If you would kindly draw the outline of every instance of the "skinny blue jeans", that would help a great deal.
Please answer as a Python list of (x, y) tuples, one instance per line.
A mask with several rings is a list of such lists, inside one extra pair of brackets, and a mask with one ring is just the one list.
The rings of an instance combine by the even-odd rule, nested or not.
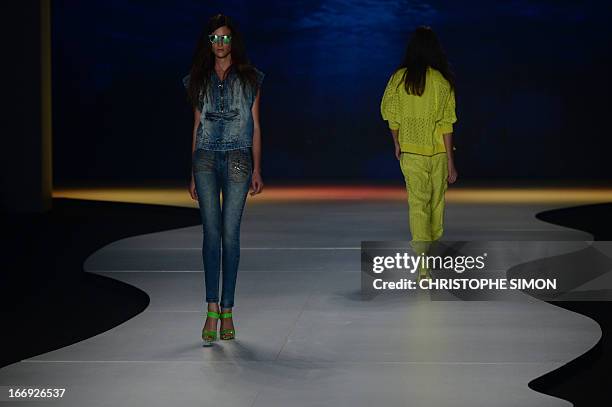
[(241, 220), (252, 177), (252, 157), (250, 147), (226, 151), (195, 149), (192, 159), (192, 168), (203, 227), (203, 238), (202, 253), (204, 269), (206, 294), (206, 303), (219, 302), (219, 282), (222, 266), (222, 294), (220, 304), (221, 308), (231, 308), (234, 304), (234, 297), (240, 254), (240, 230)]

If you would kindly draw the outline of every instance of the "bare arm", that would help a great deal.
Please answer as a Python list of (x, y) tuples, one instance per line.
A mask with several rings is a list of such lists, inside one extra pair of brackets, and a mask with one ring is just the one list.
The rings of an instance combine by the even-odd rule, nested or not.
[(196, 138), (196, 134), (200, 121), (201, 114), (200, 110), (196, 109), (194, 109), (194, 121), (192, 135), (192, 147), (191, 151), (193, 156), (194, 150), (195, 152)]
[[(192, 134), (192, 139), (191, 156), (193, 159), (193, 153), (195, 152), (196, 140), (196, 135), (200, 120), (201, 113), (199, 109), (194, 109), (194, 122)], [(191, 176), (189, 188), (189, 192), (192, 199), (197, 200), (197, 192), (195, 186), (195, 182), (193, 174), (193, 167), (190, 172), (191, 172)]]
[(250, 194), (255, 195), (261, 192), (263, 188), (263, 182), (261, 174), (261, 132), (259, 116), (259, 109), (261, 90), (258, 90), (257, 94), (252, 107), (252, 114), (254, 125), (252, 150), (253, 162), (252, 184), (251, 186), (252, 190)]
[(448, 134), (443, 134), (443, 136), (445, 147), (447, 154), (449, 164), (450, 163), (454, 163), (454, 155), (452, 141), (452, 133), (446, 133)]
[(448, 167), (448, 179), (447, 179), (449, 183), (454, 183), (456, 180), (458, 175), (454, 163), (454, 152), (452, 140), (452, 133), (443, 134), (443, 136), (445, 147), (447, 153)]
[(253, 172), (261, 173), (261, 131), (259, 117), (259, 111), (260, 91), (258, 91), (252, 109), (252, 113), (254, 125), (253, 136), (253, 144), (252, 148), (253, 158)]
[(457, 120), (455, 109), (456, 102), (455, 101), (455, 93), (451, 88), (446, 104), (444, 108), (441, 127), (443, 136), (444, 143), (447, 155), (448, 165), (448, 182), (453, 184), (456, 180), (458, 175), (454, 163), (454, 149), (452, 139), (453, 125)]
[(395, 150), (395, 155), (398, 160), (400, 159), (401, 150), (400, 147), (398, 139), (399, 129), (390, 129), (394, 144)]

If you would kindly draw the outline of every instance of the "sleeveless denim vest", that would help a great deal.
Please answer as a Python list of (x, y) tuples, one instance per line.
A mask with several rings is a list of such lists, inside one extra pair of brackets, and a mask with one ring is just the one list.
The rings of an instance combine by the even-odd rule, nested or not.
[[(196, 131), (195, 149), (200, 149), (218, 151), (225, 151), (252, 147), (252, 143), (254, 124), (251, 110), (258, 90), (262, 83), (265, 75), (259, 70), (255, 69), (257, 77), (257, 88), (253, 88), (247, 84), (243, 86), (233, 68), (230, 69), (226, 77), (222, 82), (218, 77), (216, 73), (212, 71), (208, 91), (204, 97), (201, 89), (199, 98), (200, 122)], [(189, 83), (190, 75), (186, 75), (183, 79), (183, 85), (187, 88)]]

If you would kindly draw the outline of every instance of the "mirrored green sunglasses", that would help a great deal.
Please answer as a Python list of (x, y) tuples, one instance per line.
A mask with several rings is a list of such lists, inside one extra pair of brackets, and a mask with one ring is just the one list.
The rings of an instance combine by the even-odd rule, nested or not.
[(209, 39), (212, 44), (218, 43), (222, 43), (221, 42), (225, 45), (230, 44), (231, 42), (231, 35), (224, 35), (220, 36), (215, 34), (211, 34), (210, 36), (209, 34)]

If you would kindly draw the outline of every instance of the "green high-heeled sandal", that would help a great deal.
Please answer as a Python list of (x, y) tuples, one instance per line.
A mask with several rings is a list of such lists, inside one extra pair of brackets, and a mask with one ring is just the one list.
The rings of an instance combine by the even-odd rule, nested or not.
[[(203, 328), (202, 333), (202, 338), (204, 342), (204, 346), (211, 346), (213, 342), (217, 340), (216, 322), (215, 325), (215, 330), (207, 330)], [(220, 314), (217, 312), (212, 311), (208, 311), (207, 314), (208, 317), (218, 319), (220, 318)]]
[[(228, 340), (235, 339), (235, 329), (221, 329), (220, 332), (220, 339), (223, 340)], [(221, 319), (225, 319), (232, 318), (232, 312), (224, 312), (226, 313), (221, 313)]]

